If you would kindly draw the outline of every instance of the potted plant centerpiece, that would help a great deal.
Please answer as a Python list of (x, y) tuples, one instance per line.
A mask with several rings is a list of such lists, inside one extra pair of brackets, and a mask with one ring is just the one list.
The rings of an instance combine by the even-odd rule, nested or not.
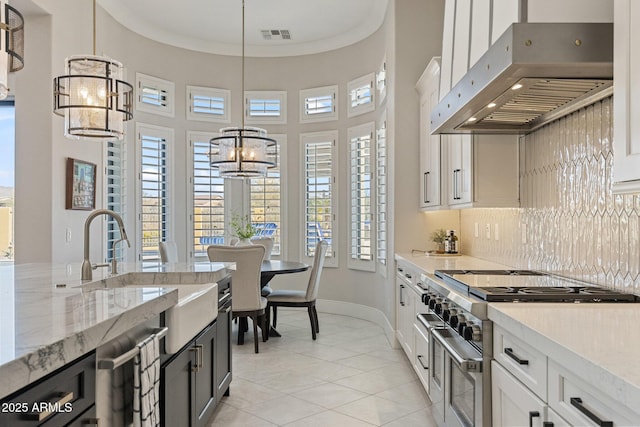
[(438, 254), (442, 254), (445, 252), (444, 249), (444, 243), (447, 237), (447, 233), (444, 229), (440, 228), (432, 232), (430, 236), (431, 240), (436, 244), (436, 248), (434, 252)]
[(257, 230), (251, 221), (248, 215), (242, 216), (235, 213), (232, 217), (230, 224), (233, 235), (239, 239), (239, 245), (248, 245), (252, 244), (250, 239), (257, 234)]

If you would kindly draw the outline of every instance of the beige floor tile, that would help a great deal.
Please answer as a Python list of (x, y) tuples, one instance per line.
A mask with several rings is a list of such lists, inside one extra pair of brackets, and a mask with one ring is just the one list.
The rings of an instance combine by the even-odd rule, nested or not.
[(286, 425), (286, 427), (369, 427), (373, 425), (349, 416), (332, 411), (326, 411), (321, 413), (302, 419)]
[(336, 408), (334, 408), (335, 411), (356, 418), (374, 425), (380, 426), (394, 420), (406, 416), (415, 410), (412, 407), (401, 403), (389, 401), (389, 400), (374, 396), (369, 397), (358, 400)]
[(234, 378), (231, 385), (229, 396), (225, 398), (224, 403), (227, 405), (240, 409), (255, 405), (255, 404), (279, 398), (285, 395), (277, 391), (243, 379), (241, 378)]
[(367, 354), (359, 354), (359, 355), (344, 359), (338, 360), (337, 363), (364, 371), (370, 371), (384, 367), (397, 362), (392, 362), (386, 359), (371, 356)]
[(368, 394), (346, 387), (335, 384), (328, 383), (310, 388), (306, 390), (296, 393), (296, 397), (321, 406), (325, 408), (331, 409), (363, 398), (369, 396)]
[(249, 426), (254, 427), (273, 427), (277, 425), (243, 411), (225, 404), (221, 403), (214, 414), (207, 427), (245, 427)]
[(384, 425), (384, 427), (438, 427), (432, 415), (431, 411), (427, 408), (424, 409), (420, 410), (403, 417), (394, 420)]
[(249, 408), (243, 409), (247, 412), (278, 425), (283, 425), (325, 411), (325, 408), (292, 396), (285, 396), (281, 398), (266, 402), (257, 404)]

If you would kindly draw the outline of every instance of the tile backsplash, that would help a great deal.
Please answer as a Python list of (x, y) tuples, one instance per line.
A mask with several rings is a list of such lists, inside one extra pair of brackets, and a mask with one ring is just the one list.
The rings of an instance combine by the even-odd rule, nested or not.
[[(467, 209), (460, 212), (462, 250), (466, 254), (503, 263), (514, 267), (546, 270), (627, 292), (640, 293), (640, 195), (614, 195), (612, 191), (613, 154), (612, 149), (612, 98), (607, 98), (550, 124), (520, 139), (520, 189), (521, 207), (512, 209)], [(478, 238), (474, 237), (476, 222), (482, 231)], [(491, 225), (491, 239), (486, 236), (486, 223)], [(494, 239), (497, 224), (499, 240)]]

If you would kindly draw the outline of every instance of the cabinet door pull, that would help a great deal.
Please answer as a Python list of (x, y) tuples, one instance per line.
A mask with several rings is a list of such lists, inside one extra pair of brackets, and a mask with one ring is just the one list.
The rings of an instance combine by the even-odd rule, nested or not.
[(543, 421), (543, 427), (554, 427), (554, 423), (549, 421), (545, 421), (544, 423)]
[(417, 355), (417, 359), (420, 364), (424, 370), (428, 370), (428, 366), (425, 366), (424, 362), (421, 360), (425, 357), (422, 355)]
[(400, 289), (399, 294), (400, 304), (401, 306), (405, 306), (405, 302), (403, 300), (403, 290), (405, 286), (404, 285), (400, 285)]
[(99, 427), (99, 419), (97, 418), (88, 418), (90, 419), (83, 420), (82, 423), (83, 426), (94, 426)]
[(581, 398), (577, 397), (571, 397), (570, 400), (571, 405), (578, 409), (578, 410), (596, 424), (601, 427), (613, 427), (613, 421), (603, 421), (595, 414), (590, 410), (584, 406)]
[(52, 409), (41, 412), (37, 412), (31, 413), (29, 418), (36, 420), (40, 422), (44, 420), (50, 416), (56, 413), (55, 408), (59, 408), (70, 402), (74, 399), (74, 392), (63, 392), (58, 394), (59, 399), (57, 401), (51, 402), (46, 406)]
[(525, 359), (521, 359), (514, 353), (512, 348), (504, 348), (504, 353), (512, 359), (517, 363), (521, 365), (528, 365), (529, 361)]
[(540, 413), (537, 411), (530, 411), (529, 414), (529, 427), (533, 427), (533, 418), (538, 417), (540, 417)]
[(196, 359), (194, 364), (192, 367), (192, 372), (197, 373), (203, 366), (203, 354), (202, 356), (203, 349), (203, 345), (197, 344), (188, 350), (194, 352), (195, 354)]
[(424, 203), (430, 203), (430, 201), (428, 195), (428, 175), (431, 173), (429, 172), (425, 172), (424, 175)]

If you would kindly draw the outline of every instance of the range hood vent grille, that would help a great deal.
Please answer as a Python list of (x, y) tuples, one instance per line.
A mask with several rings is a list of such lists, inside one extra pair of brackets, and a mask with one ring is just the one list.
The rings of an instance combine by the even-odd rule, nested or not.
[(513, 24), (437, 106), (431, 116), (431, 126), (433, 134), (462, 133), (528, 133), (558, 118), (611, 94), (613, 82), (613, 24), (592, 23), (584, 24), (546, 24)]

